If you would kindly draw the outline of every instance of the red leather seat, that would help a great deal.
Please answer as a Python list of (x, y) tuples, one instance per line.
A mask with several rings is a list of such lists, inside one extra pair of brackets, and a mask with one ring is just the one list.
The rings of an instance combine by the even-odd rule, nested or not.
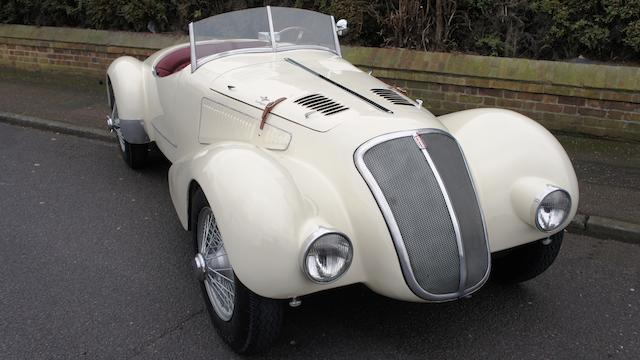
[[(190, 64), (191, 60), (190, 53), (190, 47), (183, 47), (175, 50), (166, 55), (156, 64), (155, 69), (158, 76), (163, 77), (168, 76), (181, 70)], [(220, 43), (197, 45), (198, 58), (202, 58), (210, 55), (233, 50), (245, 48), (256, 48), (268, 46), (269, 43), (261, 41), (229, 41)]]
[(190, 47), (180, 48), (173, 51), (165, 56), (157, 63), (155, 68), (156, 72), (159, 77), (164, 77), (172, 74), (179, 71), (185, 67), (190, 64)]

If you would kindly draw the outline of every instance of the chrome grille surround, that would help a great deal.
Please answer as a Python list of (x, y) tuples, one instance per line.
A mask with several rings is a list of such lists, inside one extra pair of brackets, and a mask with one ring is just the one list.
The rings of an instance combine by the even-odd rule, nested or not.
[[(387, 134), (372, 139), (359, 146), (354, 155), (354, 160), (357, 168), (372, 192), (376, 200), (389, 229), (400, 263), (404, 278), (408, 286), (418, 297), (431, 302), (440, 302), (452, 300), (466, 296), (479, 289), (489, 278), (491, 256), (489, 248), (485, 222), (477, 195), (477, 189), (470, 174), (469, 168), (461, 148), (453, 136), (445, 131), (437, 129), (420, 129), (418, 130), (404, 131)], [(437, 293), (426, 290), (419, 280), (421, 274), (415, 274), (408, 248), (403, 237), (397, 219), (377, 179), (367, 165), (365, 159), (367, 152), (378, 145), (402, 138), (411, 138), (415, 143), (415, 149), (424, 155), (425, 169), (430, 169), (437, 182), (442, 195), (445, 200), (448, 213), (455, 232), (455, 238), (459, 259), (459, 285), (455, 291), (444, 293)], [(420, 137), (426, 134), (434, 134), (445, 135), (454, 141), (464, 163), (464, 169), (460, 169), (469, 179), (475, 199), (475, 203), (478, 207), (480, 220), (482, 225), (482, 236), (484, 241), (482, 254), (475, 252), (476, 257), (486, 256), (486, 259), (479, 259), (486, 262), (486, 270), (484, 274), (478, 273), (473, 277), (481, 279), (476, 283), (468, 284), (467, 262), (465, 251), (464, 240), (461, 236), (460, 224), (446, 187), (434, 162), (428, 151), (428, 146), (424, 146), (424, 139)], [(427, 210), (429, 204), (423, 204)]]

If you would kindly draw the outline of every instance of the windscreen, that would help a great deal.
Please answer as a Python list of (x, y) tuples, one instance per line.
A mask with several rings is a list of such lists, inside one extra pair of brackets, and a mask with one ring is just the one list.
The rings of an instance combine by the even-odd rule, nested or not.
[(236, 11), (218, 15), (195, 22), (190, 25), (191, 49), (193, 70), (205, 63), (218, 57), (239, 53), (281, 51), (296, 49), (323, 49), (338, 53), (336, 35), (332, 16), (301, 9), (277, 7), (262, 7)]
[(277, 49), (284, 49), (290, 46), (306, 47), (310, 48), (317, 47), (325, 48), (335, 52), (336, 50), (336, 44), (333, 20), (331, 16), (307, 10), (293, 8), (271, 7), (271, 13), (273, 21), (274, 30)]
[(199, 61), (213, 55), (217, 55), (236, 50), (246, 50), (255, 49), (268, 51), (273, 48), (270, 39), (270, 33), (269, 20), (266, 8), (262, 7), (231, 12), (207, 18), (194, 23), (193, 22), (192, 35), (195, 45), (195, 56)]

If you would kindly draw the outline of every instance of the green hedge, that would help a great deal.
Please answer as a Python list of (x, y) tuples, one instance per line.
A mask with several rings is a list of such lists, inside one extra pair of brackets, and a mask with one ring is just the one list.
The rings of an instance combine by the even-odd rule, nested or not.
[(291, 0), (287, 1), (165, 0), (3, 0), (0, 9), (0, 22), (5, 23), (81, 27), (118, 30), (172, 32), (185, 32), (188, 22), (223, 12), (249, 7), (269, 5), (302, 7), (333, 14), (338, 18), (348, 18), (351, 30), (345, 42), (356, 45), (402, 47), (435, 51), (457, 51), (487, 55), (549, 59), (569, 59), (581, 56), (595, 60), (637, 62), (640, 58), (640, 0), (421, 0)]

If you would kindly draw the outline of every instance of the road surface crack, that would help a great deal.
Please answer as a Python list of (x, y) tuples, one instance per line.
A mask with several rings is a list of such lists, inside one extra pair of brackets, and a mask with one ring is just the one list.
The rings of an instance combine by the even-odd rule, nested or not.
[(133, 354), (126, 359), (131, 359), (135, 358), (141, 354), (149, 347), (158, 341), (167, 336), (178, 330), (182, 329), (185, 325), (187, 323), (206, 310), (203, 308), (194, 313), (190, 314), (182, 320), (177, 324), (166, 329), (158, 335), (144, 342), (133, 350)]

